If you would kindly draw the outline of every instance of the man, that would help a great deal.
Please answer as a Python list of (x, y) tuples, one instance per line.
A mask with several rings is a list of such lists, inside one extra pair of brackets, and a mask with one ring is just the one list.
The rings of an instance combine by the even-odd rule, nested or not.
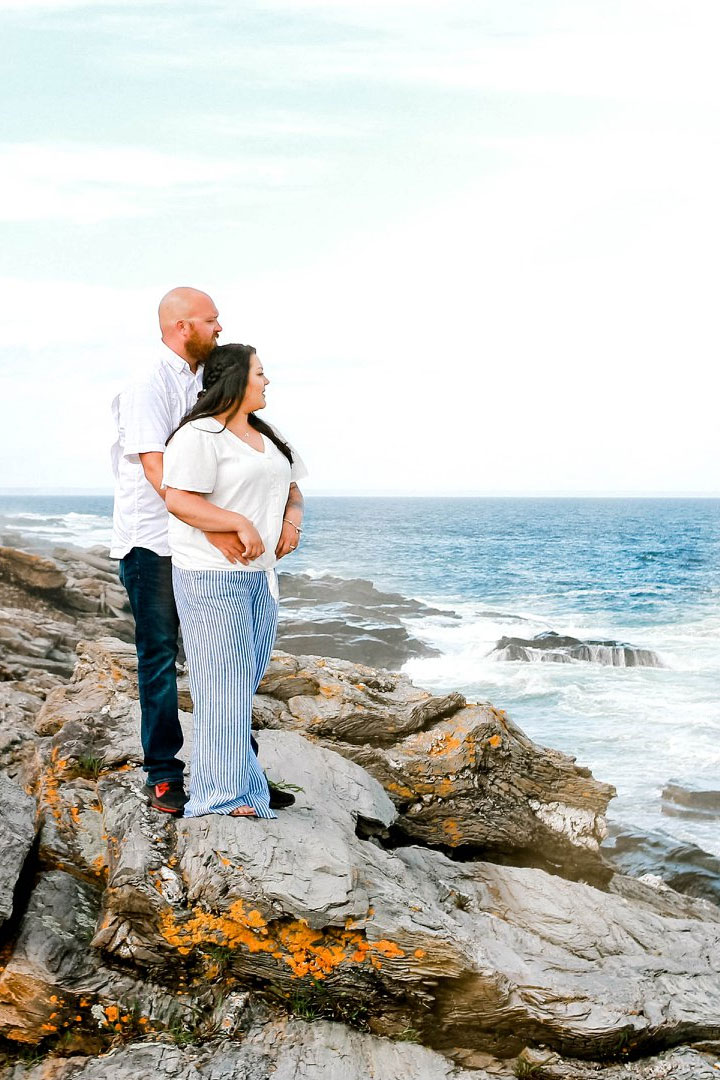
[[(186, 287), (173, 289), (162, 298), (158, 311), (162, 340), (158, 358), (147, 374), (116, 397), (112, 407), (118, 435), (111, 454), (116, 481), (111, 556), (120, 560), (119, 575), (126, 589), (135, 621), (142, 740), (147, 797), (154, 809), (181, 816), (186, 799), (183, 782), (183, 763), (177, 756), (184, 741), (178, 715), (176, 668), (179, 623), (173, 595), (170, 551), (167, 538), (168, 518), (162, 486), (163, 456), (167, 439), (194, 404), (202, 387), (202, 365), (213, 349), (222, 330), (215, 304), (206, 293)], [(209, 533), (208, 538), (231, 562), (243, 561), (243, 547), (235, 533)], [(289, 806), (295, 798), (271, 785), (271, 806)]]

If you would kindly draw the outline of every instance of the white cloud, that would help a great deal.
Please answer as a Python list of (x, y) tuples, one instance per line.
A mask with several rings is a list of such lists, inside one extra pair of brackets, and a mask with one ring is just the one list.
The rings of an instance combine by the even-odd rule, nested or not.
[(292, 161), (255, 154), (251, 157), (188, 157), (141, 148), (21, 143), (0, 145), (0, 221), (65, 220), (80, 224), (94, 223), (114, 218), (133, 218), (166, 211), (174, 193), (188, 193), (197, 198), (208, 198), (224, 190), (241, 188), (248, 197), (265, 198), (268, 192), (283, 186), (298, 187), (309, 182), (322, 166), (321, 162), (293, 156)]
[[(110, 397), (123, 380), (152, 359), (158, 339), (155, 311), (160, 294), (179, 282), (206, 287), (218, 304), (227, 340), (250, 340), (259, 347), (271, 379), (269, 414), (299, 446), (312, 468), (309, 490), (514, 491), (717, 490), (720, 467), (716, 416), (716, 253), (720, 244), (720, 153), (713, 121), (719, 98), (712, 53), (719, 11), (702, 0), (688, 6), (670, 2), (499, 4), (271, 0), (243, 8), (243, 14), (303, 16), (303, 35), (270, 29), (246, 47), (236, 4), (172, 7), (173, 45), (157, 36), (165, 4), (127, 13), (116, 5), (87, 5), (129, 31), (92, 56), (98, 65), (156, 73), (166, 95), (192, 65), (212, 70), (217, 108), (182, 120), (217, 137), (210, 155), (116, 146), (104, 130), (105, 145), (51, 141), (0, 145), (0, 218), (53, 224), (107, 222), (108, 255), (136, 239), (134, 217), (151, 223), (158, 238), (183, 232), (182, 243), (153, 251), (152, 270), (126, 256), (127, 278), (115, 288), (101, 270), (97, 282), (69, 256), (67, 279), (42, 280), (43, 250), (39, 245), (35, 281), (31, 265), (0, 282), (4, 303), (0, 332), (5, 370), (0, 431), (10, 482), (105, 484)], [(273, 248), (262, 270), (237, 252), (239, 236)], [(292, 195), (312, 184), (311, 227), (296, 218)], [(451, 167), (425, 177), (422, 164), (452, 149)], [(239, 61), (252, 109), (233, 105)], [(409, 193), (402, 217), (386, 208), (394, 203), (397, 174)], [(204, 20), (210, 29), (193, 51), (179, 47)], [(479, 110), (456, 116), (452, 105), (463, 90)], [(44, 399), (29, 425), (21, 404), (36, 402), (41, 385)], [(295, 153), (302, 139), (317, 139), (316, 157)], [(197, 229), (186, 210), (201, 200), (205, 215)], [(345, 162), (331, 141), (352, 139)], [(423, 101), (438, 108), (423, 129)], [(404, 149), (410, 154), (405, 170), (391, 175)], [(213, 19), (223, 19), (224, 34), (212, 37)], [(523, 123), (506, 124), (531, 103)]]
[[(219, 1), (205, 5), (201, 20), (192, 8), (175, 8), (168, 31), (188, 42), (187, 50), (157, 48), (157, 17), (168, 25), (164, 7), (119, 17), (128, 30), (127, 54), (115, 62), (125, 65), (128, 58), (152, 68), (206, 68), (237, 71), (238, 47), (235, 36), (253, 16), (288, 15), (303, 19), (305, 31), (298, 40), (282, 36), (254, 41), (242, 57), (243, 71), (261, 86), (357, 83), (450, 89), (497, 94), (559, 95), (578, 99), (592, 97), (609, 102), (630, 101), (704, 104), (717, 98), (715, 44), (720, 28), (720, 10), (714, 0), (694, 0), (692, 6), (675, 0), (636, 0), (632, 3), (561, 3), (556, 0), (520, 5), (427, 0), (267, 0), (245, 4), (240, 13), (236, 4)], [(217, 20), (232, 32), (205, 41), (200, 32)], [(139, 57), (136, 47), (139, 39), (148, 44)]]
[(107, 9), (118, 9), (121, 1), (123, 8), (147, 8), (151, 6), (169, 7), (176, 0), (0, 0), (0, 11), (17, 12), (30, 15), (87, 9), (97, 13)]

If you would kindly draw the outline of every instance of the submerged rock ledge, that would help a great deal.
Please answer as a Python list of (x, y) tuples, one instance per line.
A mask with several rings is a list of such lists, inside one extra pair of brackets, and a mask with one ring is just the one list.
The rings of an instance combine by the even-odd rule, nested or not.
[(530, 639), (502, 636), (489, 655), (499, 661), (510, 661), (568, 663), (583, 662), (615, 667), (643, 667), (660, 668), (665, 665), (655, 651), (612, 640), (584, 640), (550, 631), (545, 631)]

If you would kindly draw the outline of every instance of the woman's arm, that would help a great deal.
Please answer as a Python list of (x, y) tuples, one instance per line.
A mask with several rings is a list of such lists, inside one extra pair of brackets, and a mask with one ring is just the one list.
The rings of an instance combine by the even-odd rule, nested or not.
[(187, 524), (204, 532), (236, 532), (243, 546), (244, 556), (239, 560), (245, 564), (263, 554), (265, 549), (259, 534), (251, 521), (242, 515), (215, 505), (196, 492), (167, 487), (166, 492), (166, 505), (169, 512)]
[(275, 551), (275, 555), (279, 559), (293, 550), (299, 545), (304, 508), (304, 499), (298, 485), (293, 482), (290, 486), (288, 497), (283, 515), (282, 530)]

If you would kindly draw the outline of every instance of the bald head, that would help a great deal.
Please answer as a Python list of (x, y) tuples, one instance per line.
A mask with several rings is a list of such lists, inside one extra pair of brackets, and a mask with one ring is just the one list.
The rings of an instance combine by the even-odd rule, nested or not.
[(178, 287), (167, 293), (160, 302), (158, 313), (163, 342), (186, 361), (193, 371), (204, 361), (212, 350), (222, 329), (219, 323), (217, 310), (212, 300), (205, 292), (189, 287)]

